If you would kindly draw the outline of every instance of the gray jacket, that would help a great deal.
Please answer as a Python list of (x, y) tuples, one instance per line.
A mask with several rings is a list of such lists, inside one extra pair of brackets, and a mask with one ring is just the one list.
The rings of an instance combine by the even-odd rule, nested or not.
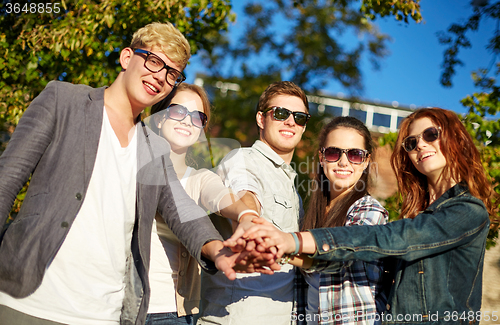
[[(39, 96), (35, 98), (20, 120), (6, 149), (0, 157), (0, 227), (0, 290), (16, 298), (26, 297), (35, 291), (41, 283), (45, 271), (62, 244), (85, 198), (96, 158), (102, 123), (104, 103), (104, 88), (95, 89), (84, 85), (75, 85), (56, 81), (49, 83)], [(132, 252), (127, 261), (127, 285), (120, 324), (144, 324), (146, 315), (149, 297), (148, 273), (149, 267), (151, 229), (156, 210), (162, 214), (167, 224), (190, 252), (206, 270), (214, 274), (216, 270), (213, 263), (201, 257), (201, 248), (206, 242), (222, 239), (202, 209), (186, 194), (176, 176), (168, 154), (170, 150), (167, 142), (143, 126), (138, 135), (136, 202), (136, 219), (132, 239)], [(8, 227), (4, 225), (16, 196), (31, 175), (30, 185), (21, 209), (16, 218)]]

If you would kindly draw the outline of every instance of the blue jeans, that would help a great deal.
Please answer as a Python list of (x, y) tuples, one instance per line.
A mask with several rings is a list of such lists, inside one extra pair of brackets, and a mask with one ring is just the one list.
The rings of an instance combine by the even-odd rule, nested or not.
[(145, 325), (193, 325), (193, 316), (191, 315), (184, 316), (178, 317), (177, 312), (171, 312), (169, 313), (160, 313), (148, 314), (147, 316)]

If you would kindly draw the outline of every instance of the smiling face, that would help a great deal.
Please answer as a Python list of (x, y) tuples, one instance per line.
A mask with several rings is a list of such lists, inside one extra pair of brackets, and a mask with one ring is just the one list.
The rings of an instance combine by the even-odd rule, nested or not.
[[(173, 86), (168, 83), (166, 79), (166, 69), (154, 73), (148, 70), (145, 66), (145, 61), (148, 54), (136, 53), (130, 48), (125, 48), (121, 53), (120, 58), (120, 62), (124, 71), (123, 75), (125, 88), (131, 104), (139, 109), (151, 106), (167, 96), (171, 91)], [(153, 53), (162, 59), (167, 65), (180, 71), (183, 69), (173, 62), (164, 54), (156, 48), (144, 49)]]
[[(296, 124), (292, 113), (285, 121), (276, 120), (273, 116), (273, 111), (272, 110), (263, 114), (260, 110), (257, 114), (257, 123), (260, 129), (260, 140), (264, 142), (286, 161), (291, 160), (291, 157), (295, 148), (301, 139), (302, 135), (305, 130), (305, 126), (301, 126)], [(293, 112), (302, 112), (307, 113), (307, 110), (301, 98), (295, 96), (285, 95), (278, 95), (269, 100), (268, 107), (276, 106), (286, 108)]]
[[(337, 162), (329, 162), (325, 161), (322, 154), (320, 154), (320, 161), (325, 175), (330, 182), (330, 199), (333, 199), (337, 197), (341, 194), (353, 188), (361, 177), (365, 168), (367, 168), (369, 161), (367, 157), (362, 164), (352, 164), (347, 158), (346, 153), (343, 153)], [(365, 141), (363, 136), (355, 129), (343, 127), (338, 127), (330, 132), (327, 136), (323, 147), (336, 147), (342, 149), (361, 149), (365, 150)]]
[[(421, 137), (420, 137), (416, 148), (407, 154), (417, 170), (428, 178), (430, 182), (435, 183), (441, 175), (447, 163), (445, 158), (440, 148), (440, 138), (432, 142), (428, 143)], [(413, 121), (409, 127), (409, 136), (416, 136), (421, 134), (426, 129), (433, 126), (438, 126), (430, 119), (426, 117)]]
[[(185, 151), (198, 140), (202, 129), (194, 126), (189, 115), (188, 115), (181, 121), (177, 121), (163, 116), (157, 124), (157, 125), (160, 130), (160, 135), (164, 137), (170, 144), (173, 151), (180, 152)], [(199, 95), (189, 90), (185, 90), (181, 91), (177, 91), (171, 102), (173, 104), (179, 104), (185, 106), (190, 112), (195, 111), (204, 112), (203, 104)]]

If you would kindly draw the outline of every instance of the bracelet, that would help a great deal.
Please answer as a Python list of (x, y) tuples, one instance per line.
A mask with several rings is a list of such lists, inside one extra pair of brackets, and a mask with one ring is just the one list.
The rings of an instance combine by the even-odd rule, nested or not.
[(260, 217), (260, 216), (255, 210), (247, 209), (242, 211), (241, 211), (238, 216), (237, 219), (239, 223), (241, 218), (244, 214), (253, 214), (258, 217)]
[(282, 256), (277, 262), (277, 264), (281, 265), (281, 266), (286, 264), (291, 260), (291, 256), (286, 254)]
[(295, 243), (295, 251), (289, 255), (294, 256), (298, 254), (299, 254), (300, 247), (300, 243), (297, 234), (297, 232), (293, 232), (291, 233), (290, 233), (294, 239)]
[(297, 238), (298, 236), (299, 245), (299, 249), (297, 254), (301, 254), (303, 250), (303, 240), (302, 236), (300, 232), (296, 232)]

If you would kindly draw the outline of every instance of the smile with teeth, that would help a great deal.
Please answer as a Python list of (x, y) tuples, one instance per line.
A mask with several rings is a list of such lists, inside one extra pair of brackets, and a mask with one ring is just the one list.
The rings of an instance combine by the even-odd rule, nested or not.
[(149, 83), (145, 81), (143, 83), (153, 91), (153, 92), (158, 93), (160, 92), (160, 90), (156, 88), (156, 87)]
[(350, 171), (340, 170), (336, 170), (335, 173), (341, 175), (349, 175), (353, 173)]
[(422, 160), (431, 156), (435, 155), (435, 152), (429, 152), (424, 154), (420, 157), (420, 159), (418, 160), (422, 161)]
[(179, 133), (184, 135), (189, 136), (191, 135), (191, 132), (187, 131), (188, 130), (180, 129), (176, 128), (175, 131)]
[(281, 134), (288, 136), (293, 136), (294, 134), (293, 132), (287, 131), (280, 131)]

